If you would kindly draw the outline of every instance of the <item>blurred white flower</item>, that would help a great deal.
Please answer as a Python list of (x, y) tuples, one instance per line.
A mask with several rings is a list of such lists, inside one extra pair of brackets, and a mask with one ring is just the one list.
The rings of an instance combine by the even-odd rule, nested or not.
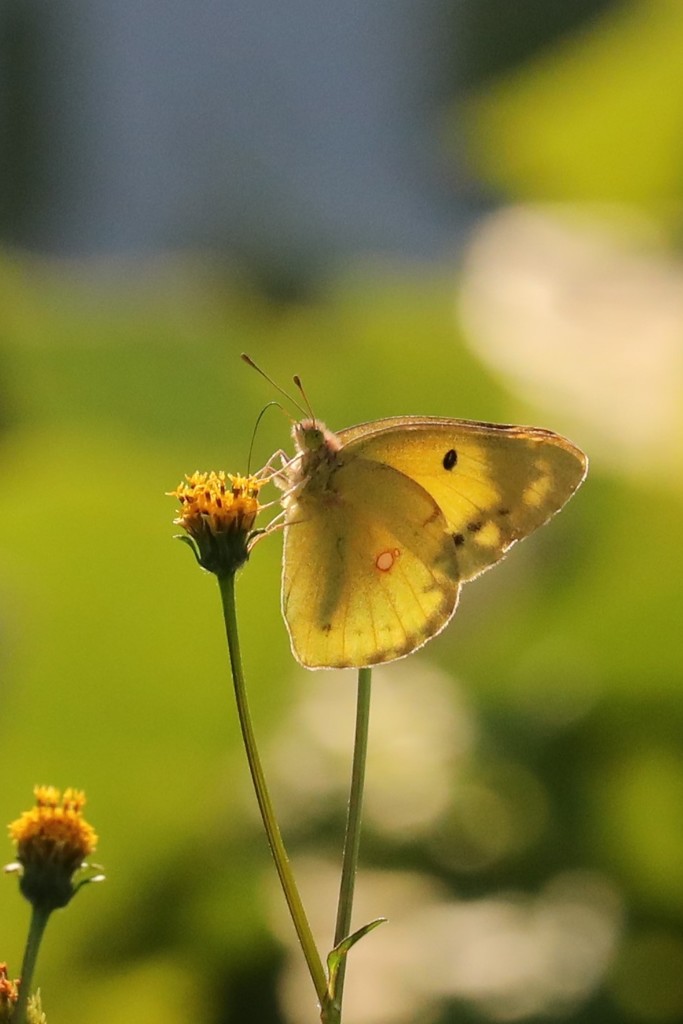
[(585, 206), (512, 206), (493, 215), (476, 233), (464, 266), (459, 297), (459, 311), (466, 337), (479, 356), (510, 380), (528, 400), (549, 410), (549, 427), (568, 431), (591, 454), (618, 467), (662, 474), (670, 481), (681, 478), (670, 469), (680, 464), (683, 447), (683, 265), (656, 242), (652, 226), (622, 212)]
[[(382, 915), (389, 919), (354, 946), (349, 955), (344, 996), (344, 1017), (359, 1024), (428, 1024), (436, 1018), (437, 1004), (432, 993), (426, 990), (418, 976), (423, 969), (423, 954), (418, 947), (423, 940), (423, 934), (414, 930), (412, 921), (431, 907), (436, 909), (442, 896), (438, 886), (425, 876), (405, 872), (361, 871), (357, 876), (353, 929)], [(297, 861), (297, 876), (313, 929), (324, 955), (331, 948), (339, 880), (339, 864), (311, 858)], [(315, 1016), (314, 1012), (306, 1013), (306, 1006), (315, 1007), (315, 994), (279, 890), (270, 882), (274, 923), (280, 939), (290, 947), (290, 954), (282, 977), (281, 998), (286, 1017), (294, 1024)]]
[[(425, 833), (448, 808), (458, 770), (471, 754), (475, 742), (476, 724), (463, 696), (450, 677), (421, 659), (413, 659), (374, 673), (364, 813), (365, 824), (387, 834)], [(354, 672), (339, 671), (301, 675), (306, 688), (272, 741), (268, 758), (279, 805), (289, 820), (315, 817), (335, 799), (343, 808), (348, 798), (354, 727), (356, 682)]]
[(558, 876), (535, 898), (518, 893), (467, 902), (451, 902), (426, 909), (415, 925), (430, 950), (420, 974), (426, 989), (435, 995), (466, 999), (495, 1021), (510, 1021), (567, 1011), (588, 997), (601, 983), (615, 953), (621, 925), (621, 903), (611, 884), (598, 875), (577, 872)]
[[(439, 1004), (446, 1000), (465, 1001), (493, 1021), (512, 1021), (570, 1012), (594, 993), (610, 968), (621, 932), (622, 914), (621, 900), (611, 884), (600, 875), (580, 872), (562, 874), (551, 881), (537, 897), (514, 892), (468, 902), (448, 899), (433, 881), (418, 874), (361, 870), (358, 877), (354, 928), (380, 915), (389, 919), (354, 947), (349, 958), (345, 999), (345, 1013), (357, 1024), (426, 1024), (438, 1017)], [(338, 877), (338, 865), (312, 859), (297, 864), (304, 900), (313, 913), (312, 927), (326, 950), (330, 946)], [(314, 993), (284, 909), (281, 894), (272, 886), (272, 904), (280, 937), (292, 949), (280, 988), (286, 1016), (295, 1024), (302, 1019), (306, 1004), (314, 1002)]]

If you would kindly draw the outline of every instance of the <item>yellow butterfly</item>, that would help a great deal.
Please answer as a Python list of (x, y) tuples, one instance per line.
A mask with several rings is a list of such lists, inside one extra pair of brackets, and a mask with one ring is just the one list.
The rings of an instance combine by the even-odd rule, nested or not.
[(307, 668), (362, 667), (392, 661), (415, 651), (444, 628), (455, 612), (461, 585), (500, 560), (512, 545), (543, 524), (565, 504), (587, 475), (587, 457), (566, 438), (545, 429), (431, 417), (402, 416), (374, 421), (333, 433), (314, 419), (303, 420), (292, 429), (297, 453), (278, 474), (284, 491), (285, 527), (282, 606), (295, 657)]

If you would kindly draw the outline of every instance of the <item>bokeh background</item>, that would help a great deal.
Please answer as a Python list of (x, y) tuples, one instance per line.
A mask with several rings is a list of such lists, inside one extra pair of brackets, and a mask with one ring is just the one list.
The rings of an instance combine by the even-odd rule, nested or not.
[[(0, 551), (0, 822), (17, 818), (37, 782), (85, 788), (107, 882), (86, 890), (50, 924), (37, 973), (50, 1023), (302, 1023), (318, 1019), (257, 818), (236, 729), (216, 585), (172, 539), (174, 504), (165, 494), (193, 469), (244, 470), (256, 416), (273, 392), (237, 358), (245, 348), (281, 383), (300, 373), (316, 411), (333, 428), (385, 415), (417, 413), (539, 424), (567, 433), (591, 455), (590, 479), (562, 515), (466, 591), (452, 626), (418, 655), (376, 672), (365, 824), (355, 924), (385, 914), (390, 920), (353, 950), (347, 982), (348, 1024), (465, 1024), (497, 1021), (662, 1024), (683, 1020), (683, 551), (683, 255), (683, 7), (674, 0), (450, 0), (232, 1), (5, 0), (0, 11)], [(279, 612), (280, 538), (258, 545), (239, 583), (241, 633), (255, 721), (292, 858), (323, 950), (332, 936), (355, 701), (354, 673), (307, 673), (294, 665)], [(17, 975), (29, 911), (10, 876), (0, 885), (0, 955)], [(288, 442), (288, 421), (273, 409), (258, 427), (255, 463)]]

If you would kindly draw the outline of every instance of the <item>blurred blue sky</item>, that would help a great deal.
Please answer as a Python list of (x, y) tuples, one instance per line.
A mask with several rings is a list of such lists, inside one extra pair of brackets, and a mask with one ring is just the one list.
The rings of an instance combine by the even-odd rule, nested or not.
[[(437, 258), (453, 250), (472, 216), (471, 197), (460, 194), (451, 157), (440, 147), (437, 116), (446, 97), (457, 32), (458, 7), (439, 0), (320, 3), (302, 0), (284, 5), (273, 0), (187, 3), (177, 0), (72, 2), (10, 4), (5, 13), (6, 140), (12, 150), (4, 165), (16, 195), (5, 218), (15, 242), (65, 255), (131, 254), (180, 246), (208, 246), (274, 270), (317, 265), (367, 251), (410, 258)], [(22, 181), (14, 173), (23, 163)]]
[(6, 0), (0, 8), (0, 223), (6, 240), (22, 247), (69, 257), (138, 255), (187, 247), (212, 250), (268, 280), (312, 278), (366, 253), (410, 260), (437, 260), (458, 252), (474, 219), (490, 202), (459, 163), (456, 122), (450, 116), (447, 134), (442, 114), (455, 92), (528, 56), (528, 52), (602, 10), (610, 0), (575, 0), (570, 4), (530, 0), (510, 6), (505, 0), (346, 0), (337, 4), (300, 0), (284, 4), (274, 0), (106, 2), (102, 0)]

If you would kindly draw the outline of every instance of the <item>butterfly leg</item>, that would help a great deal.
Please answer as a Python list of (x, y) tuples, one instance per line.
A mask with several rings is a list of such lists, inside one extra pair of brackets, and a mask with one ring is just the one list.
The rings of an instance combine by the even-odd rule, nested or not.
[[(268, 474), (276, 475), (280, 473), (289, 460), (284, 450), (280, 449), (271, 455), (262, 468), (258, 470), (256, 476), (261, 477), (266, 476), (269, 481), (273, 476), (268, 477)], [(274, 468), (274, 463), (280, 459), (280, 467)]]
[[(289, 485), (288, 472), (295, 463), (302, 457), (302, 453), (297, 454), (292, 459), (284, 450), (280, 449), (270, 457), (260, 473), (271, 473), (266, 478), (267, 482), (272, 482), (283, 490), (287, 490)], [(280, 468), (274, 468), (272, 464), (279, 459), (280, 461)]]

